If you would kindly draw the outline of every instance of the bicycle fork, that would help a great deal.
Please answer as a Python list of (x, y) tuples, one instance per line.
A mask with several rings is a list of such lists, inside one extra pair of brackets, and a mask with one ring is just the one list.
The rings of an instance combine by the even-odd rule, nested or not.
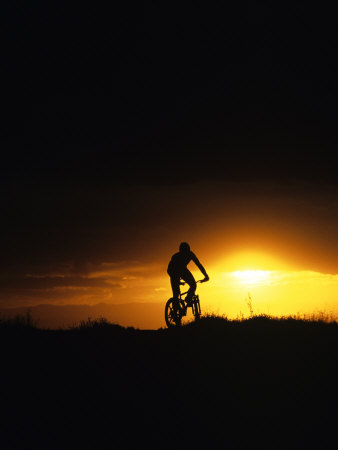
[(193, 302), (192, 307), (192, 311), (194, 316), (200, 316), (201, 312), (199, 297), (200, 296), (196, 295)]

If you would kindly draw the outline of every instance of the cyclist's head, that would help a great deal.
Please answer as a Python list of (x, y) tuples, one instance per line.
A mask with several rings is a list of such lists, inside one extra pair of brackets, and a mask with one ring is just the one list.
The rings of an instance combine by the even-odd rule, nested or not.
[(190, 247), (188, 243), (184, 242), (182, 242), (179, 247), (180, 252), (184, 253), (188, 253), (190, 251)]

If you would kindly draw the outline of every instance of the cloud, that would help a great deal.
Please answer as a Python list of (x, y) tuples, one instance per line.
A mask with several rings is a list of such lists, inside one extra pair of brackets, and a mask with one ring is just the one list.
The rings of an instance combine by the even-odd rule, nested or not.
[(328, 274), (312, 271), (303, 270), (297, 271), (280, 270), (262, 271), (258, 270), (250, 271), (245, 271), (227, 272), (216, 274), (215, 279), (215, 283), (220, 286), (225, 284), (231, 286), (237, 286), (243, 284), (249, 286), (263, 286), (261, 287), (274, 286), (276, 287), (281, 286), (302, 285), (306, 284), (317, 287), (324, 286), (334, 286), (338, 287), (338, 274)]
[(317, 287), (322, 286), (338, 286), (338, 274), (328, 274), (312, 271), (300, 271), (288, 272), (273, 271), (271, 274), (271, 284), (278, 285), (301, 285), (305, 283), (311, 283)]
[(120, 283), (115, 282), (111, 279), (101, 278), (100, 277), (92, 278), (81, 276), (46, 276), (42, 275), (38, 276), (28, 274), (30, 275), (19, 276), (19, 275), (2, 278), (0, 284), (0, 289), (31, 290), (44, 290), (58, 287), (71, 288), (76, 288), (97, 287), (104, 288), (121, 287)]
[(0, 276), (0, 304), (4, 307), (11, 307), (25, 305), (33, 305), (39, 303), (48, 303), (61, 304), (68, 303), (77, 304), (82, 303), (115, 302), (133, 301), (151, 297), (151, 293), (158, 284), (158, 275), (160, 271), (157, 265), (138, 261), (121, 260), (112, 262), (89, 262), (81, 266), (81, 274), (77, 265), (70, 263), (55, 266), (54, 270), (49, 266), (39, 269), (36, 265), (30, 273), (24, 273), (22, 267), (20, 271), (12, 272), (3, 272)]

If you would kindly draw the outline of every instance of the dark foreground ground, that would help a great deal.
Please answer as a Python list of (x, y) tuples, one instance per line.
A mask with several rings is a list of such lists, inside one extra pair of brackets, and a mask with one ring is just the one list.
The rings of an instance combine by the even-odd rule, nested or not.
[(337, 411), (338, 327), (337, 323), (306, 322), (294, 320), (279, 321), (265, 318), (256, 318), (240, 322), (230, 322), (221, 319), (209, 318), (176, 330), (141, 331), (112, 325), (91, 326), (67, 331), (38, 330), (23, 326), (0, 324), (1, 347), (1, 407), (4, 417), (1, 422), (1, 449), (10, 449), (127, 448), (188, 449), (203, 445), (208, 448), (253, 449), (332, 449), (337, 440)]

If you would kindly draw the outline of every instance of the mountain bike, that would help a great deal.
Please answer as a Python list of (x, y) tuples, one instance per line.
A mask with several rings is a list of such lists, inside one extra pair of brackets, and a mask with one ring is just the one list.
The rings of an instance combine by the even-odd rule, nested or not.
[[(171, 298), (166, 302), (165, 309), (165, 320), (168, 327), (181, 326), (182, 318), (187, 315), (187, 311), (188, 307), (192, 307), (192, 312), (196, 322), (201, 317), (201, 310), (199, 296), (196, 294), (194, 294), (190, 304), (185, 300), (188, 292), (181, 292), (178, 299)], [(199, 280), (195, 283), (200, 283), (205, 282), (204, 280)], [(180, 281), (180, 285), (185, 285), (186, 283)]]

